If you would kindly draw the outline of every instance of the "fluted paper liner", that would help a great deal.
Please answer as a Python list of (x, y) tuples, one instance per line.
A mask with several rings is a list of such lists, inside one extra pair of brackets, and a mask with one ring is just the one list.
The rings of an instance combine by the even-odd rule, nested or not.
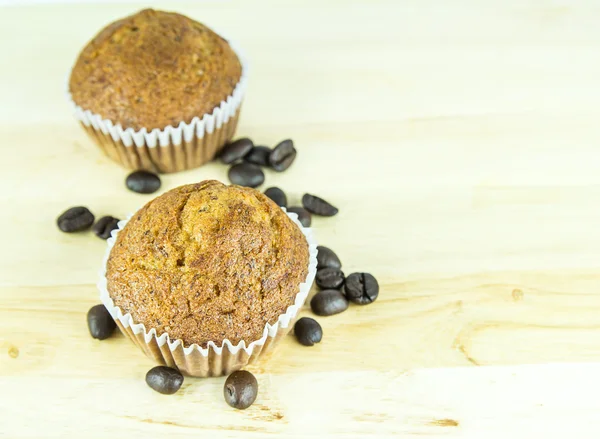
[(230, 46), (239, 59), (242, 69), (240, 79), (234, 89), (233, 93), (209, 114), (194, 117), (190, 123), (181, 122), (176, 128), (170, 125), (162, 129), (145, 127), (137, 131), (131, 128), (124, 129), (121, 125), (83, 108), (74, 102), (67, 82), (66, 91), (67, 99), (73, 107), (75, 116), (92, 139), (103, 151), (107, 156), (127, 168), (134, 169), (144, 169), (155, 172), (166, 173), (176, 172), (197, 167), (211, 160), (225, 144), (231, 140), (235, 132), (247, 83), (248, 65), (240, 51), (229, 41)]
[(306, 300), (315, 277), (317, 264), (317, 243), (310, 228), (304, 228), (299, 222), (295, 213), (285, 212), (300, 229), (305, 237), (309, 247), (309, 261), (308, 272), (305, 282), (301, 283), (293, 305), (289, 306), (273, 325), (267, 323), (260, 339), (248, 341), (241, 340), (235, 347), (227, 338), (219, 345), (212, 341), (208, 342), (207, 347), (203, 348), (196, 344), (186, 347), (180, 339), (172, 340), (167, 333), (158, 334), (154, 328), (148, 329), (141, 323), (135, 323), (130, 313), (124, 315), (119, 307), (115, 305), (107, 290), (106, 266), (110, 253), (120, 230), (122, 230), (131, 217), (118, 223), (118, 229), (114, 230), (107, 242), (107, 247), (98, 285), (101, 300), (123, 333), (149, 357), (158, 363), (177, 368), (183, 373), (191, 376), (202, 377), (227, 375), (253, 362), (263, 354), (270, 351), (290, 330), (300, 309)]

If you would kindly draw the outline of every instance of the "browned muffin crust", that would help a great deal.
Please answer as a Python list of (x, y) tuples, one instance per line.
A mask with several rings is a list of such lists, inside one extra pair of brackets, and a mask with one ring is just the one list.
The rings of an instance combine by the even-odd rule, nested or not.
[(166, 331), (172, 339), (182, 339), (186, 346), (195, 343), (204, 347), (212, 340), (219, 345), (226, 338), (235, 344), (244, 339), (247, 344), (260, 338), (267, 322), (274, 324), (294, 301), (300, 285), (306, 279), (309, 261), (308, 244), (301, 231), (275, 203), (256, 190), (237, 186), (227, 186), (215, 180), (175, 188), (148, 203), (128, 223), (118, 236), (107, 263), (108, 291), (114, 302), (124, 313), (130, 313), (136, 323), (143, 323), (148, 331), (154, 327), (159, 335)]
[(176, 126), (182, 121), (189, 123), (194, 117), (212, 113), (215, 108), (232, 93), (241, 76), (241, 65), (236, 55), (225, 40), (204, 25), (179, 14), (147, 9), (108, 25), (83, 49), (71, 73), (69, 88), (74, 102), (85, 110), (89, 110), (125, 128), (142, 129), (164, 128), (168, 125)]

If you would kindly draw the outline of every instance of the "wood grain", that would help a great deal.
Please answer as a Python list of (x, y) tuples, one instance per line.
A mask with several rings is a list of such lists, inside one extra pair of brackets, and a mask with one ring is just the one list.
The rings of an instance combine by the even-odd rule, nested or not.
[[(437, 1), (235, 1), (186, 4), (156, 3), (214, 26), (242, 46), (251, 62), (250, 83), (238, 132), (268, 146), (290, 136), (300, 150), (295, 164), (285, 174), (267, 173), (264, 187), (281, 186), (295, 205), (305, 191), (321, 195), (341, 208), (338, 216), (313, 220), (319, 242), (338, 251), (346, 272), (371, 271), (380, 281), (381, 293), (377, 303), (319, 320), (325, 330), (322, 344), (304, 349), (290, 336), (271, 357), (250, 368), (259, 378), (260, 394), (255, 405), (243, 412), (231, 410), (222, 399), (223, 379), (187, 379), (181, 392), (169, 398), (150, 391), (142, 379), (152, 364), (120, 335), (101, 343), (89, 338), (84, 313), (98, 301), (95, 281), (106, 244), (89, 233), (68, 236), (57, 231), (55, 217), (72, 205), (86, 204), (96, 215), (125, 216), (152, 198), (128, 192), (124, 186), (125, 171), (100, 154), (71, 116), (63, 94), (66, 75), (79, 49), (103, 24), (139, 9), (139, 5), (71, 5), (0, 8), (0, 43), (4, 59), (0, 74), (0, 159), (3, 244), (0, 262), (0, 437), (224, 437), (307, 436), (332, 437), (595, 437), (599, 434), (600, 352), (600, 185), (597, 108), (599, 97), (600, 6), (591, 0), (478, 2), (463, 0)], [(226, 167), (214, 162), (199, 169), (163, 177), (163, 190), (211, 177), (226, 181)]]

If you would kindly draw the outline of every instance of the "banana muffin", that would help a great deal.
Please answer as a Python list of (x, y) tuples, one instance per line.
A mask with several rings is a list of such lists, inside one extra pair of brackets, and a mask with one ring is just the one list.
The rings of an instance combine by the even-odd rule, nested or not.
[(108, 294), (124, 314), (130, 313), (135, 323), (143, 323), (147, 331), (155, 329), (158, 335), (166, 332), (172, 340), (180, 339), (186, 347), (194, 343), (204, 348), (211, 340), (219, 347), (226, 338), (235, 345), (243, 340), (248, 344), (262, 337), (266, 323), (274, 324), (293, 302), (308, 274), (309, 251), (306, 239), (297, 225), (273, 201), (254, 189), (236, 186), (228, 186), (216, 181), (205, 181), (174, 189), (151, 201), (132, 217), (118, 236), (107, 261), (106, 272)]
[[(123, 130), (130, 128), (136, 131), (144, 129), (149, 133), (153, 130), (162, 130), (169, 126), (176, 128), (183, 124), (189, 124), (213, 113), (218, 106), (232, 100), (232, 96), (242, 77), (242, 65), (237, 55), (226, 40), (204, 25), (182, 15), (174, 13), (146, 9), (107, 26), (87, 44), (80, 54), (72, 70), (69, 81), (69, 91), (72, 101), (82, 110), (98, 115), (100, 120), (110, 120), (108, 128), (112, 130), (119, 126)], [(214, 150), (198, 152), (202, 160), (209, 159), (233, 134), (238, 114), (231, 114), (230, 126), (219, 134), (218, 145)], [(125, 160), (117, 152), (116, 158), (129, 167), (149, 167), (140, 159), (138, 164), (133, 159)], [(198, 163), (198, 157), (191, 157), (180, 165), (185, 169)], [(155, 167), (164, 172), (172, 171), (166, 163), (157, 163)], [(94, 132), (100, 139), (110, 141), (102, 131), (93, 126)], [(121, 132), (116, 131), (108, 135), (114, 142)], [(170, 139), (176, 143), (181, 136), (177, 135)], [(229, 113), (236, 109), (226, 108)]]

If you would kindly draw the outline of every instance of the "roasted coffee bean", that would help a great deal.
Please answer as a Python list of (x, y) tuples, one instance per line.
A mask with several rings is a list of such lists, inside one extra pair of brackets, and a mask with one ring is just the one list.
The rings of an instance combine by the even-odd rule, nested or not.
[(267, 189), (264, 193), (265, 195), (275, 202), (278, 206), (283, 207), (287, 207), (287, 198), (285, 193), (280, 188), (276, 187), (272, 187)]
[(274, 148), (270, 154), (269, 159), (269, 164), (275, 171), (280, 172), (284, 171), (290, 167), (294, 160), (296, 156), (296, 150), (294, 147), (293, 140), (287, 139), (278, 144)]
[(92, 226), (95, 218), (88, 208), (82, 206), (78, 206), (69, 209), (59, 216), (57, 220), (57, 224), (60, 230), (64, 232), (69, 233), (85, 230)]
[(87, 316), (88, 329), (92, 337), (96, 339), (103, 340), (111, 336), (117, 325), (104, 305), (100, 304), (93, 307), (88, 311)]
[(184, 378), (180, 371), (174, 368), (163, 366), (156, 366), (147, 372), (145, 380), (149, 387), (158, 392), (164, 394), (173, 394), (177, 392), (183, 384)]
[(227, 404), (236, 409), (245, 409), (251, 406), (254, 402), (258, 394), (258, 382), (252, 373), (244, 370), (239, 370), (229, 375), (224, 385), (224, 397)]
[(328, 316), (340, 313), (346, 310), (349, 305), (347, 298), (340, 291), (332, 289), (324, 290), (316, 294), (311, 300), (310, 305), (313, 312), (320, 316)]
[(254, 188), (261, 185), (264, 181), (265, 176), (262, 170), (258, 166), (248, 163), (240, 163), (231, 167), (228, 172), (228, 177), (232, 184)]
[(219, 155), (221, 162), (225, 164), (230, 164), (234, 162), (243, 158), (252, 150), (253, 146), (253, 142), (248, 138), (241, 138), (224, 146)]
[(108, 239), (111, 235), (112, 231), (118, 228), (119, 219), (115, 218), (111, 216), (104, 216), (97, 221), (93, 226), (92, 230), (99, 238), (104, 239)]
[(327, 217), (336, 215), (339, 210), (335, 207), (323, 199), (313, 195), (308, 194), (304, 194), (302, 198), (302, 203), (305, 209), (314, 214)]
[(269, 166), (269, 157), (272, 150), (265, 146), (256, 146), (244, 157), (244, 161), (257, 165), (262, 166)]
[(317, 269), (328, 268), (341, 269), (342, 264), (335, 252), (327, 247), (323, 246), (318, 246), (317, 248), (318, 252), (317, 257)]
[(126, 184), (127, 188), (134, 192), (145, 194), (155, 193), (161, 186), (161, 181), (158, 175), (148, 171), (142, 170), (138, 170), (140, 171), (135, 171), (129, 174), (126, 179)]
[(368, 304), (373, 302), (377, 299), (379, 292), (379, 286), (377, 281), (370, 273), (351, 273), (346, 279), (344, 289), (346, 296), (351, 302), (362, 305)]
[(297, 339), (302, 345), (308, 346), (312, 346), (322, 340), (323, 331), (319, 323), (313, 319), (307, 317), (303, 317), (297, 321), (294, 327), (294, 332)]
[(300, 223), (301, 223), (303, 227), (310, 227), (311, 225), (311, 215), (308, 211), (301, 207), (290, 207), (286, 209), (288, 213), (289, 212), (295, 213), (298, 215), (298, 219)]
[(318, 270), (316, 276), (316, 284), (322, 289), (337, 289), (341, 287), (344, 283), (344, 274), (341, 270), (333, 268), (324, 268)]

